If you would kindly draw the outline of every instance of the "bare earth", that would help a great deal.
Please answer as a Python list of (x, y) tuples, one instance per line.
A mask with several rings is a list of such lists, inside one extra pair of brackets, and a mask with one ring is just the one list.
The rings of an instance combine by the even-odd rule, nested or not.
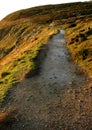
[(6, 130), (90, 130), (92, 129), (91, 125), (92, 117), (92, 108), (91, 104), (92, 98), (91, 96), (92, 86), (91, 82), (88, 83), (88, 79), (86, 74), (75, 64), (72, 61), (68, 51), (66, 47), (66, 42), (64, 38), (64, 32), (65, 31), (61, 30), (58, 34), (53, 36), (48, 42), (47, 53), (45, 59), (42, 59), (43, 61), (40, 72), (37, 76), (30, 78), (26, 79), (20, 83), (14, 88), (13, 88), (9, 94), (7, 100), (6, 98), (6, 103), (1, 106), (1, 111), (3, 108), (3, 113), (8, 108), (13, 107), (11, 108), (16, 108), (17, 114), (16, 112), (13, 120), (11, 124), (10, 122), (5, 129)]

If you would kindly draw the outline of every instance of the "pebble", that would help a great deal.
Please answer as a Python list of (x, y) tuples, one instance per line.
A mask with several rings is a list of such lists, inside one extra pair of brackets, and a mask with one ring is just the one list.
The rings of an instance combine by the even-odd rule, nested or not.
[(71, 81), (70, 80), (69, 85), (72, 85), (74, 83)]
[(24, 128), (25, 126), (26, 125), (21, 126)]

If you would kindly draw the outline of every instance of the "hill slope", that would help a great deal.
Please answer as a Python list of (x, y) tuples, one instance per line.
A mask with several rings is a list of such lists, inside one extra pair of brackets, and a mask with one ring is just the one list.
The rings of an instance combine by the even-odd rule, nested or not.
[[(56, 33), (56, 30), (52, 27), (56, 26), (55, 27), (63, 28), (67, 29), (67, 37), (69, 37), (69, 48), (71, 51), (73, 55), (73, 59), (79, 63), (80, 63), (87, 72), (91, 75), (92, 73), (92, 68), (91, 64), (92, 62), (91, 58), (92, 50), (91, 38), (92, 30), (92, 7), (92, 2), (86, 2), (84, 3), (74, 3), (58, 5), (52, 5), (44, 6), (22, 10), (21, 10), (9, 15), (3, 19), (0, 23), (0, 68), (1, 66), (0, 75), (0, 86), (1, 86), (0, 90), (2, 91), (0, 98), (3, 99), (4, 97), (4, 93), (6, 93), (8, 88), (22, 79), (29, 71), (34, 70), (35, 67), (33, 59), (36, 57), (41, 47), (48, 39), (52, 34)], [(82, 58), (86, 50), (87, 56), (84, 56), (85, 60)], [(75, 42), (79, 39), (77, 43)], [(85, 36), (80, 36), (80, 35), (84, 35)], [(73, 44), (70, 43), (73, 42)], [(73, 32), (75, 33), (70, 33)]]
[[(4, 18), (0, 23), (0, 79), (0, 102), (4, 101), (4, 99), (9, 98), (5, 95), (7, 95), (8, 90), (14, 86), (16, 89), (17, 84), (18, 84), (19, 88), (24, 81), (28, 78), (33, 77), (35, 81), (34, 75), (37, 75), (40, 69), (43, 59), (47, 55), (43, 55), (44, 57), (40, 57), (41, 52), (47, 53), (47, 42), (51, 35), (56, 34), (61, 28), (66, 30), (67, 46), (69, 49), (73, 60), (79, 64), (87, 74), (91, 77), (92, 75), (92, 41), (91, 43), (92, 37), (92, 2), (87, 2), (79, 3), (74, 3), (58, 5), (54, 5), (42, 6), (18, 11), (11, 14)], [(52, 121), (49, 117), (47, 124), (51, 127), (46, 127), (49, 129), (55, 129), (60, 121), (63, 121), (62, 127), (69, 129), (72, 127), (71, 123), (74, 123), (75, 129), (77, 130), (77, 126), (80, 129), (86, 128), (84, 130), (91, 129), (91, 123), (90, 125), (91, 120), (89, 116), (91, 113), (91, 108), (90, 106), (92, 97), (90, 97), (91, 93), (91, 83), (83, 87), (81, 86), (74, 88), (65, 89), (60, 92), (60, 100), (63, 98), (62, 102), (59, 101), (59, 98), (52, 102), (49, 101), (52, 107), (53, 107), (52, 111), (52, 115), (55, 116), (53, 108), (58, 115), (58, 111), (62, 110), (60, 116), (64, 120), (58, 120), (58, 116), (56, 120), (53, 118)], [(79, 107), (83, 106), (83, 103), (85, 103), (86, 107), (82, 109), (83, 111), (79, 113), (79, 109), (77, 115), (75, 118), (74, 122), (70, 122), (70, 124), (65, 123), (71, 119), (67, 117), (69, 116), (64, 117), (66, 110), (71, 116), (78, 111), (73, 109), (74, 105), (76, 108), (79, 100)], [(71, 104), (72, 107), (68, 106), (65, 110), (60, 107), (58, 109), (56, 104), (66, 105)], [(73, 98), (78, 91), (77, 99)], [(86, 127), (81, 126), (85, 124), (85, 120), (87, 120)], [(4, 116), (4, 120), (7, 120), (7, 116)], [(76, 84), (69, 83), (74, 87)], [(12, 96), (9, 96), (10, 100), (12, 100)], [(80, 126), (77, 124), (79, 119)], [(54, 121), (56, 122), (56, 126), (51, 124), (55, 124)], [(49, 112), (47, 104), (47, 112)], [(0, 118), (2, 121), (2, 113)], [(84, 111), (84, 118), (82, 115)], [(10, 117), (10, 121), (13, 119)], [(5, 105), (9, 108), (10, 106)], [(22, 82), (20, 84), (17, 83)], [(62, 116), (62, 112), (64, 113)], [(0, 127), (2, 128), (2, 124)], [(56, 129), (60, 129), (59, 127)], [(27, 83), (25, 86), (26, 87)]]

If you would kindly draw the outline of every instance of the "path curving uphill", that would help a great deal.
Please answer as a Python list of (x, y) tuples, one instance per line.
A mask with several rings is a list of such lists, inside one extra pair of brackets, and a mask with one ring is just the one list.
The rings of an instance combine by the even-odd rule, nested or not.
[[(76, 64), (72, 62), (71, 58), (68, 51), (66, 47), (66, 41), (64, 37), (64, 33), (66, 33), (62, 30), (60, 30), (58, 34), (54, 35), (48, 42), (47, 53), (45, 58), (42, 64), (41, 65), (41, 69), (39, 75), (36, 76), (31, 78), (26, 79), (17, 85), (18, 86), (12, 90), (10, 97), (12, 99), (9, 103), (10, 105), (18, 107), (17, 108), (21, 118), (20, 119), (16, 119), (16, 122), (11, 125), (11, 129), (14, 130), (60, 130), (64, 129), (61, 120), (63, 114), (60, 113), (61, 108), (58, 103), (58, 100), (60, 100), (60, 96), (64, 89), (75, 87), (78, 87), (82, 85), (87, 81), (87, 77), (86, 76)], [(54, 106), (53, 104), (58, 104), (56, 105)]]

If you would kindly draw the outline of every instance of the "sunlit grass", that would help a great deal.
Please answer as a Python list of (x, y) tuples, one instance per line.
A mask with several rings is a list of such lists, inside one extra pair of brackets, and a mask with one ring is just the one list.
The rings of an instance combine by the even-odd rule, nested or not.
[(92, 20), (90, 19), (85, 18), (85, 20), (82, 20), (82, 18), (79, 22), (77, 21), (76, 20), (77, 26), (72, 28), (70, 27), (71, 28), (67, 28), (66, 37), (68, 38), (68, 42), (67, 46), (69, 49), (71, 53), (72, 59), (80, 65), (84, 70), (86, 72), (90, 75), (88, 76), (92, 76), (92, 41), (91, 43), (92, 39), (92, 28), (89, 27), (92, 27)]
[[(2, 58), (1, 59), (0, 63), (1, 67), (0, 72), (0, 100), (1, 102), (4, 100), (5, 96), (9, 89), (16, 85), (16, 84), (25, 78), (26, 74), (27, 74), (32, 71), (35, 71), (36, 67), (37, 68), (35, 59), (39, 54), (40, 49), (41, 51), (41, 47), (45, 45), (50, 37), (52, 35), (56, 33), (55, 29), (51, 28), (51, 29), (47, 27), (36, 24), (29, 25), (28, 21), (26, 22), (25, 20), (25, 23), (19, 25), (19, 24), (15, 26), (14, 24), (13, 29), (9, 30), (11, 31), (1, 40), (2, 45), (1, 43), (0, 49), (2, 50), (1, 52), (1, 56), (3, 51), (4, 50), (4, 54)], [(11, 47), (11, 46), (13, 46), (12, 50)], [(26, 28), (26, 29), (23, 28), (27, 27)], [(13, 41), (11, 40), (12, 38), (13, 40)], [(3, 47), (4, 49), (2, 49)]]

